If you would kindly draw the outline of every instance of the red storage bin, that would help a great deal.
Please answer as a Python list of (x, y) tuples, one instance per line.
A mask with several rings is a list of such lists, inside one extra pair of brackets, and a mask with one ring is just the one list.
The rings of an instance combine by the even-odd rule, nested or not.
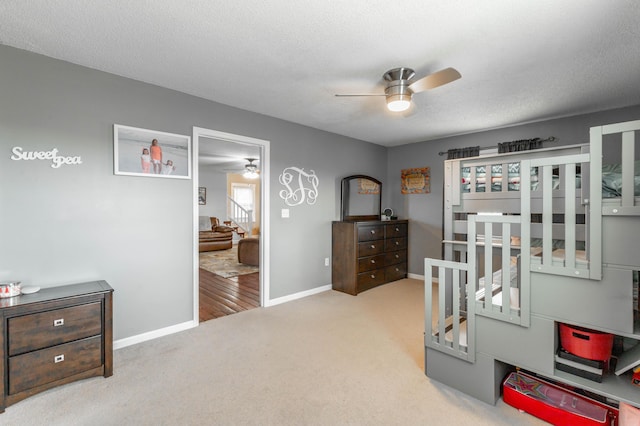
[(533, 376), (528, 375), (518, 371), (509, 374), (503, 383), (503, 398), (504, 402), (514, 407), (557, 426), (583, 426), (606, 425), (618, 425), (618, 410), (596, 401)]
[(613, 342), (613, 334), (596, 331), (576, 326), (560, 323), (559, 325), (561, 346), (568, 352), (581, 357), (588, 359), (608, 362), (611, 357)]

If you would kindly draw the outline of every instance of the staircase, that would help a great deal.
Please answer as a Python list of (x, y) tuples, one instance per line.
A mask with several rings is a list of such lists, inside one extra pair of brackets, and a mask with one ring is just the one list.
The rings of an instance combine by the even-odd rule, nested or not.
[(234, 224), (233, 224), (231, 220), (228, 220), (223, 222), (225, 226), (232, 228), (235, 233), (241, 238), (244, 238), (245, 234), (245, 230)]
[(251, 236), (251, 231), (253, 227), (253, 211), (245, 209), (232, 198), (227, 195), (227, 204), (228, 220), (222, 222), (227, 226), (233, 228), (237, 235), (243, 238), (247, 235)]

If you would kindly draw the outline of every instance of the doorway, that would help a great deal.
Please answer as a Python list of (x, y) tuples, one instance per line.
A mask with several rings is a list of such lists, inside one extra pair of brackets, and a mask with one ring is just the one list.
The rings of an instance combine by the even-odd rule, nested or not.
[[(269, 241), (269, 161), (270, 157), (269, 141), (207, 129), (194, 127), (193, 132), (194, 162), (193, 198), (194, 202), (194, 266), (193, 301), (194, 322), (199, 323), (201, 298), (204, 306), (208, 302), (200, 291), (200, 279), (208, 279), (212, 276), (205, 271), (201, 278), (199, 240), (199, 221), (202, 214), (217, 217), (221, 225), (230, 226), (233, 230), (233, 248), (237, 250), (238, 240), (246, 237), (257, 239), (259, 263), (259, 281), (257, 285), (259, 292), (259, 306), (265, 306), (269, 299), (269, 257), (267, 249)], [(253, 224), (249, 233), (228, 214), (227, 200), (221, 200), (221, 192), (229, 193), (230, 184), (225, 181), (224, 185), (212, 183), (212, 174), (235, 176), (240, 172), (248, 157), (259, 164), (259, 183), (254, 185), (258, 207), (252, 214)], [(203, 201), (213, 203), (203, 207)], [(209, 187), (203, 186), (204, 180)], [(243, 244), (245, 248), (251, 244)]]

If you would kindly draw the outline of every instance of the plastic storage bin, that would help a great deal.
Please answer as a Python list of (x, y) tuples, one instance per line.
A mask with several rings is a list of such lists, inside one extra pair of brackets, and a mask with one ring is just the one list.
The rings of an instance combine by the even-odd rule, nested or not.
[(583, 358), (608, 362), (611, 357), (614, 336), (611, 334), (592, 330), (576, 326), (560, 323), (559, 326), (561, 346), (568, 352)]

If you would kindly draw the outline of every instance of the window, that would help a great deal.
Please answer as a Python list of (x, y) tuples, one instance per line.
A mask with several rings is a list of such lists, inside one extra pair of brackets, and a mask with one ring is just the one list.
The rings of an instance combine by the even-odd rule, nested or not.
[(231, 183), (232, 197), (234, 201), (247, 211), (251, 211), (251, 220), (255, 222), (255, 184), (239, 183)]

